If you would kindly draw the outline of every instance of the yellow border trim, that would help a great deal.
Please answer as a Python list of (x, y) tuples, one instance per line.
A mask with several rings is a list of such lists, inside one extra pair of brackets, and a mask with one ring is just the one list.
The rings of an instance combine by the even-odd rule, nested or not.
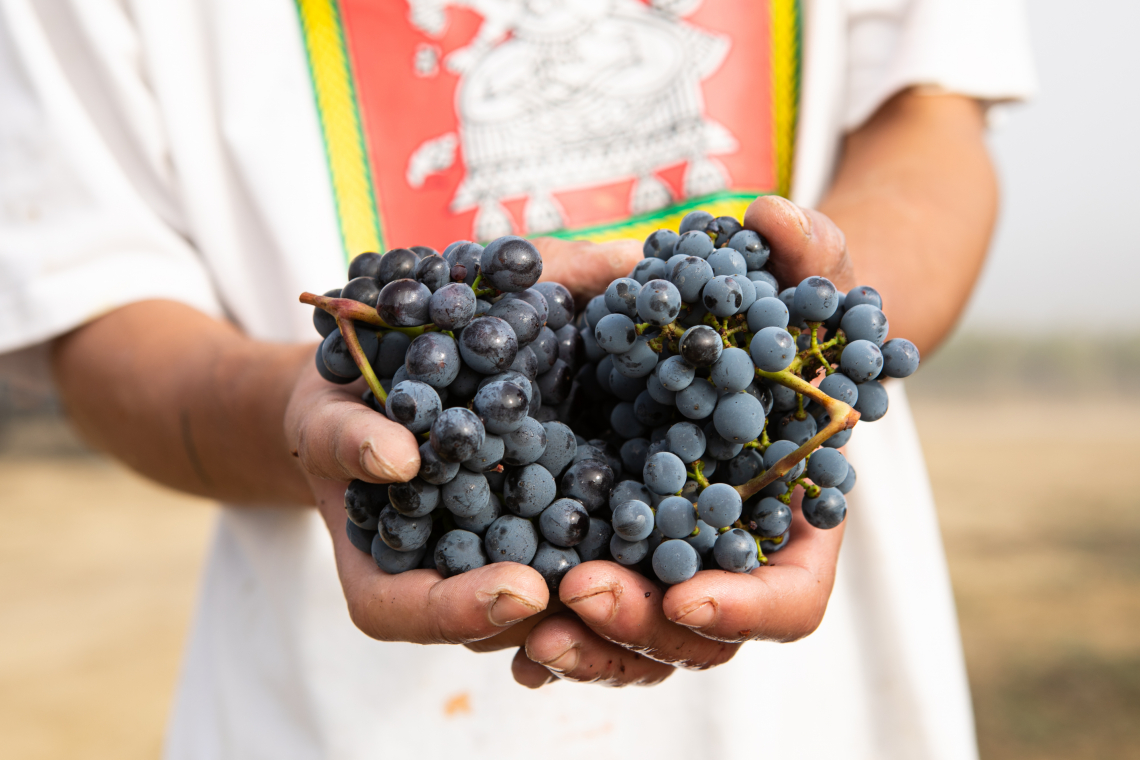
[(343, 243), (349, 260), (364, 251), (383, 251), (382, 237), (366, 146), (363, 137), (350, 65), (336, 0), (296, 0), (310, 65), (310, 69), (325, 145)]
[(770, 0), (772, 32), (772, 61), (775, 153), (777, 162), (777, 186), (779, 194), (786, 197), (790, 194), (793, 174), (801, 72), (801, 8), (799, 0)]

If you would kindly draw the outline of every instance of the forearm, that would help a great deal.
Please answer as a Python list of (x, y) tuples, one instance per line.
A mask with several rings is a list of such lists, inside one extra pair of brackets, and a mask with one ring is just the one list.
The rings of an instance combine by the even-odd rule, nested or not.
[(312, 497), (299, 465), (287, 446), (283, 421), (290, 395), (306, 362), (312, 362), (312, 348), (254, 341), (233, 327), (178, 303), (152, 300), (123, 307), (58, 339), (53, 346), (53, 371), (62, 400), (74, 425), (85, 439), (145, 475), (173, 488), (238, 503), (309, 503)]
[(869, 123), (849, 136), (834, 184), (819, 208), (844, 231), (857, 282), (839, 283), (844, 289), (853, 285), (870, 285), (881, 292), (893, 334), (908, 337), (925, 353), (935, 348), (951, 329), (965, 305), (985, 257), (995, 221), (998, 196), (996, 178), (985, 146), (983, 115), (979, 106), (968, 98), (946, 95), (927, 96), (910, 93), (898, 96), (885, 105)]

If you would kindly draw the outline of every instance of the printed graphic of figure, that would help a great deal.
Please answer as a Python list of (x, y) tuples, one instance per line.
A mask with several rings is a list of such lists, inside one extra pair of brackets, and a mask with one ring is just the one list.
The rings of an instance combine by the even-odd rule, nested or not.
[(406, 181), (415, 189), (431, 174), (451, 167), (461, 146), (466, 173), (450, 205), (454, 213), (476, 209), (473, 239), (490, 239), (514, 231), (503, 201), (525, 197), (524, 232), (534, 234), (563, 228), (567, 220), (553, 193), (634, 179), (628, 210), (632, 215), (665, 207), (673, 200), (671, 191), (654, 172), (684, 163), (683, 192), (686, 198), (705, 195), (728, 186), (727, 170), (711, 156), (735, 152), (738, 143), (726, 128), (706, 117), (700, 82), (718, 70), (729, 50), (729, 39), (699, 29), (681, 19), (699, 8), (701, 0), (655, 0), (650, 5), (634, 0), (409, 0), (411, 24), (435, 38), (446, 30), (446, 7), (464, 5), (482, 16), (482, 25), (470, 44), (449, 54), (442, 63), (460, 77), (455, 101), (460, 130), (424, 142), (409, 159)]

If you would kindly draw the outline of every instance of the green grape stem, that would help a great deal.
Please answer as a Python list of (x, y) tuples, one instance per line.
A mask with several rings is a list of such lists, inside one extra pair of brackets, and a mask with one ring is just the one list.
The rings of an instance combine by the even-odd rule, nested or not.
[(807, 442), (777, 462), (773, 467), (742, 485), (735, 487), (742, 499), (748, 499), (787, 473), (831, 437), (844, 430), (851, 428), (858, 422), (860, 414), (850, 406), (843, 402), (832, 398), (788, 369), (778, 372), (766, 372), (757, 368), (757, 376), (780, 384), (808, 397), (825, 408), (830, 416), (830, 423)]
[(343, 338), (355, 363), (361, 371), (368, 385), (382, 408), (386, 408), (387, 395), (377, 377), (371, 365), (365, 356), (357, 335), (353, 320), (337, 316), (336, 322)]

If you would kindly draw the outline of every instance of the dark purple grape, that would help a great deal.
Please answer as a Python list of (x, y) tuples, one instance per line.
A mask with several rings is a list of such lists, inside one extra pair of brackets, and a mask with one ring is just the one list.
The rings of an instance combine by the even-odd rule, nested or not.
[(510, 368), (511, 371), (515, 371), (527, 377), (528, 380), (533, 381), (537, 378), (538, 372), (538, 364), (536, 355), (530, 345), (524, 346), (519, 349), (515, 359)]
[(561, 403), (566, 400), (570, 393), (573, 377), (570, 367), (561, 359), (557, 359), (551, 369), (544, 373), (539, 375), (536, 382), (542, 398), (546, 403), (554, 405)]
[(539, 529), (545, 539), (556, 546), (567, 547), (575, 546), (585, 539), (590, 527), (590, 517), (584, 505), (573, 498), (563, 498), (551, 503), (541, 514), (539, 520)]
[(336, 384), (346, 384), (354, 382), (359, 377), (359, 373), (354, 377), (345, 377), (335, 374), (330, 371), (325, 363), (323, 356), (323, 343), (318, 345), (315, 354), (315, 364), (318, 372), (324, 380)]
[(443, 286), (431, 295), (429, 302), (429, 315), (432, 322), (443, 329), (448, 330), (462, 329), (475, 317), (477, 300), (473, 290), (467, 285), (460, 283), (450, 283)]
[(435, 292), (450, 282), (450, 265), (441, 257), (437, 255), (431, 255), (420, 259), (416, 266), (414, 274), (415, 279), (427, 286), (431, 292)]
[(348, 277), (350, 280), (360, 277), (368, 277), (376, 280), (379, 276), (380, 266), (382, 259), (381, 254), (374, 252), (365, 252), (354, 257), (349, 266), (348, 271)]
[(398, 327), (411, 327), (426, 324), (430, 320), (429, 303), (433, 293), (424, 285), (413, 279), (398, 279), (385, 285), (380, 292), (377, 303), (377, 310), (380, 316), (387, 324)]
[[(313, 322), (315, 328), (322, 338), (327, 337), (333, 330), (337, 329), (337, 325), (335, 317), (319, 307), (314, 307)], [(337, 298), (341, 297), (341, 288), (325, 291), (324, 296), (330, 298)]]
[(377, 279), (382, 286), (401, 279), (414, 279), (416, 267), (420, 258), (412, 251), (404, 248), (398, 248), (387, 252), (381, 260)]
[(484, 250), (481, 256), (480, 263), (484, 281), (501, 292), (522, 292), (535, 285), (542, 273), (542, 260), (538, 251), (530, 241), (516, 236), (505, 236), (492, 241)]
[(485, 430), (496, 435), (508, 433), (518, 428), (527, 415), (529, 404), (528, 392), (514, 383), (499, 381), (490, 383), (479, 390), (474, 399), (473, 408), (483, 421)]
[(495, 374), (508, 369), (514, 361), (517, 354), (518, 344), (514, 331), (508, 323), (496, 317), (485, 316), (476, 318), (461, 333), (459, 343), (461, 356), (465, 362), (475, 370), (484, 374)]
[(515, 334), (518, 346), (525, 346), (534, 341), (543, 325), (535, 308), (525, 301), (518, 299), (502, 299), (487, 312), (487, 316), (500, 318), (509, 324)]
[(715, 236), (715, 245), (719, 248), (727, 245), (733, 236), (743, 229), (741, 223), (733, 217), (727, 216), (722, 216), (714, 219), (707, 224), (704, 231), (711, 236)]
[(559, 358), (567, 364), (573, 372), (579, 364), (583, 349), (582, 341), (577, 328), (573, 325), (566, 325), (554, 332), (558, 343)]
[(680, 356), (691, 365), (697, 367), (711, 367), (720, 357), (723, 351), (723, 340), (716, 330), (706, 325), (698, 325), (688, 329), (682, 334), (678, 345)]
[(606, 464), (594, 459), (584, 459), (570, 466), (561, 480), (561, 490), (564, 495), (578, 500), (591, 512), (607, 503), (614, 480), (613, 470)]
[(478, 272), (479, 264), (484, 249), (480, 244), (465, 241), (461, 241), (450, 246), (444, 251), (444, 259), (454, 268), (458, 266), (463, 267), (464, 271), (462, 280), (458, 279), (453, 275), (452, 280), (456, 282), (463, 282), (469, 286), (473, 284)]
[(546, 324), (551, 330), (557, 330), (573, 320), (575, 311), (573, 298), (569, 290), (559, 283), (551, 282), (540, 282), (533, 288), (542, 294), (548, 303), (549, 313)]
[(376, 531), (380, 513), (388, 503), (388, 489), (386, 485), (368, 483), (360, 480), (353, 480), (346, 490), (344, 498), (345, 509), (349, 519), (360, 528), (371, 531)]
[(371, 307), (375, 307), (380, 290), (373, 278), (367, 277), (359, 277), (349, 281), (341, 291), (340, 297), (356, 301)]
[(462, 407), (452, 407), (439, 413), (431, 427), (430, 440), (433, 449), (442, 460), (454, 463), (460, 463), (470, 458), (482, 446), (485, 436), (485, 430), (482, 423), (474, 412)]
[(406, 354), (405, 366), (410, 378), (427, 384), (437, 389), (444, 388), (451, 384), (458, 374), (460, 366), (459, 350), (454, 339), (441, 333), (432, 332), (420, 335), (413, 340)]
[(504, 294), (502, 300), (521, 300), (531, 305), (536, 311), (539, 317), (540, 324), (545, 326), (549, 317), (549, 305), (546, 299), (536, 286), (521, 292)]

